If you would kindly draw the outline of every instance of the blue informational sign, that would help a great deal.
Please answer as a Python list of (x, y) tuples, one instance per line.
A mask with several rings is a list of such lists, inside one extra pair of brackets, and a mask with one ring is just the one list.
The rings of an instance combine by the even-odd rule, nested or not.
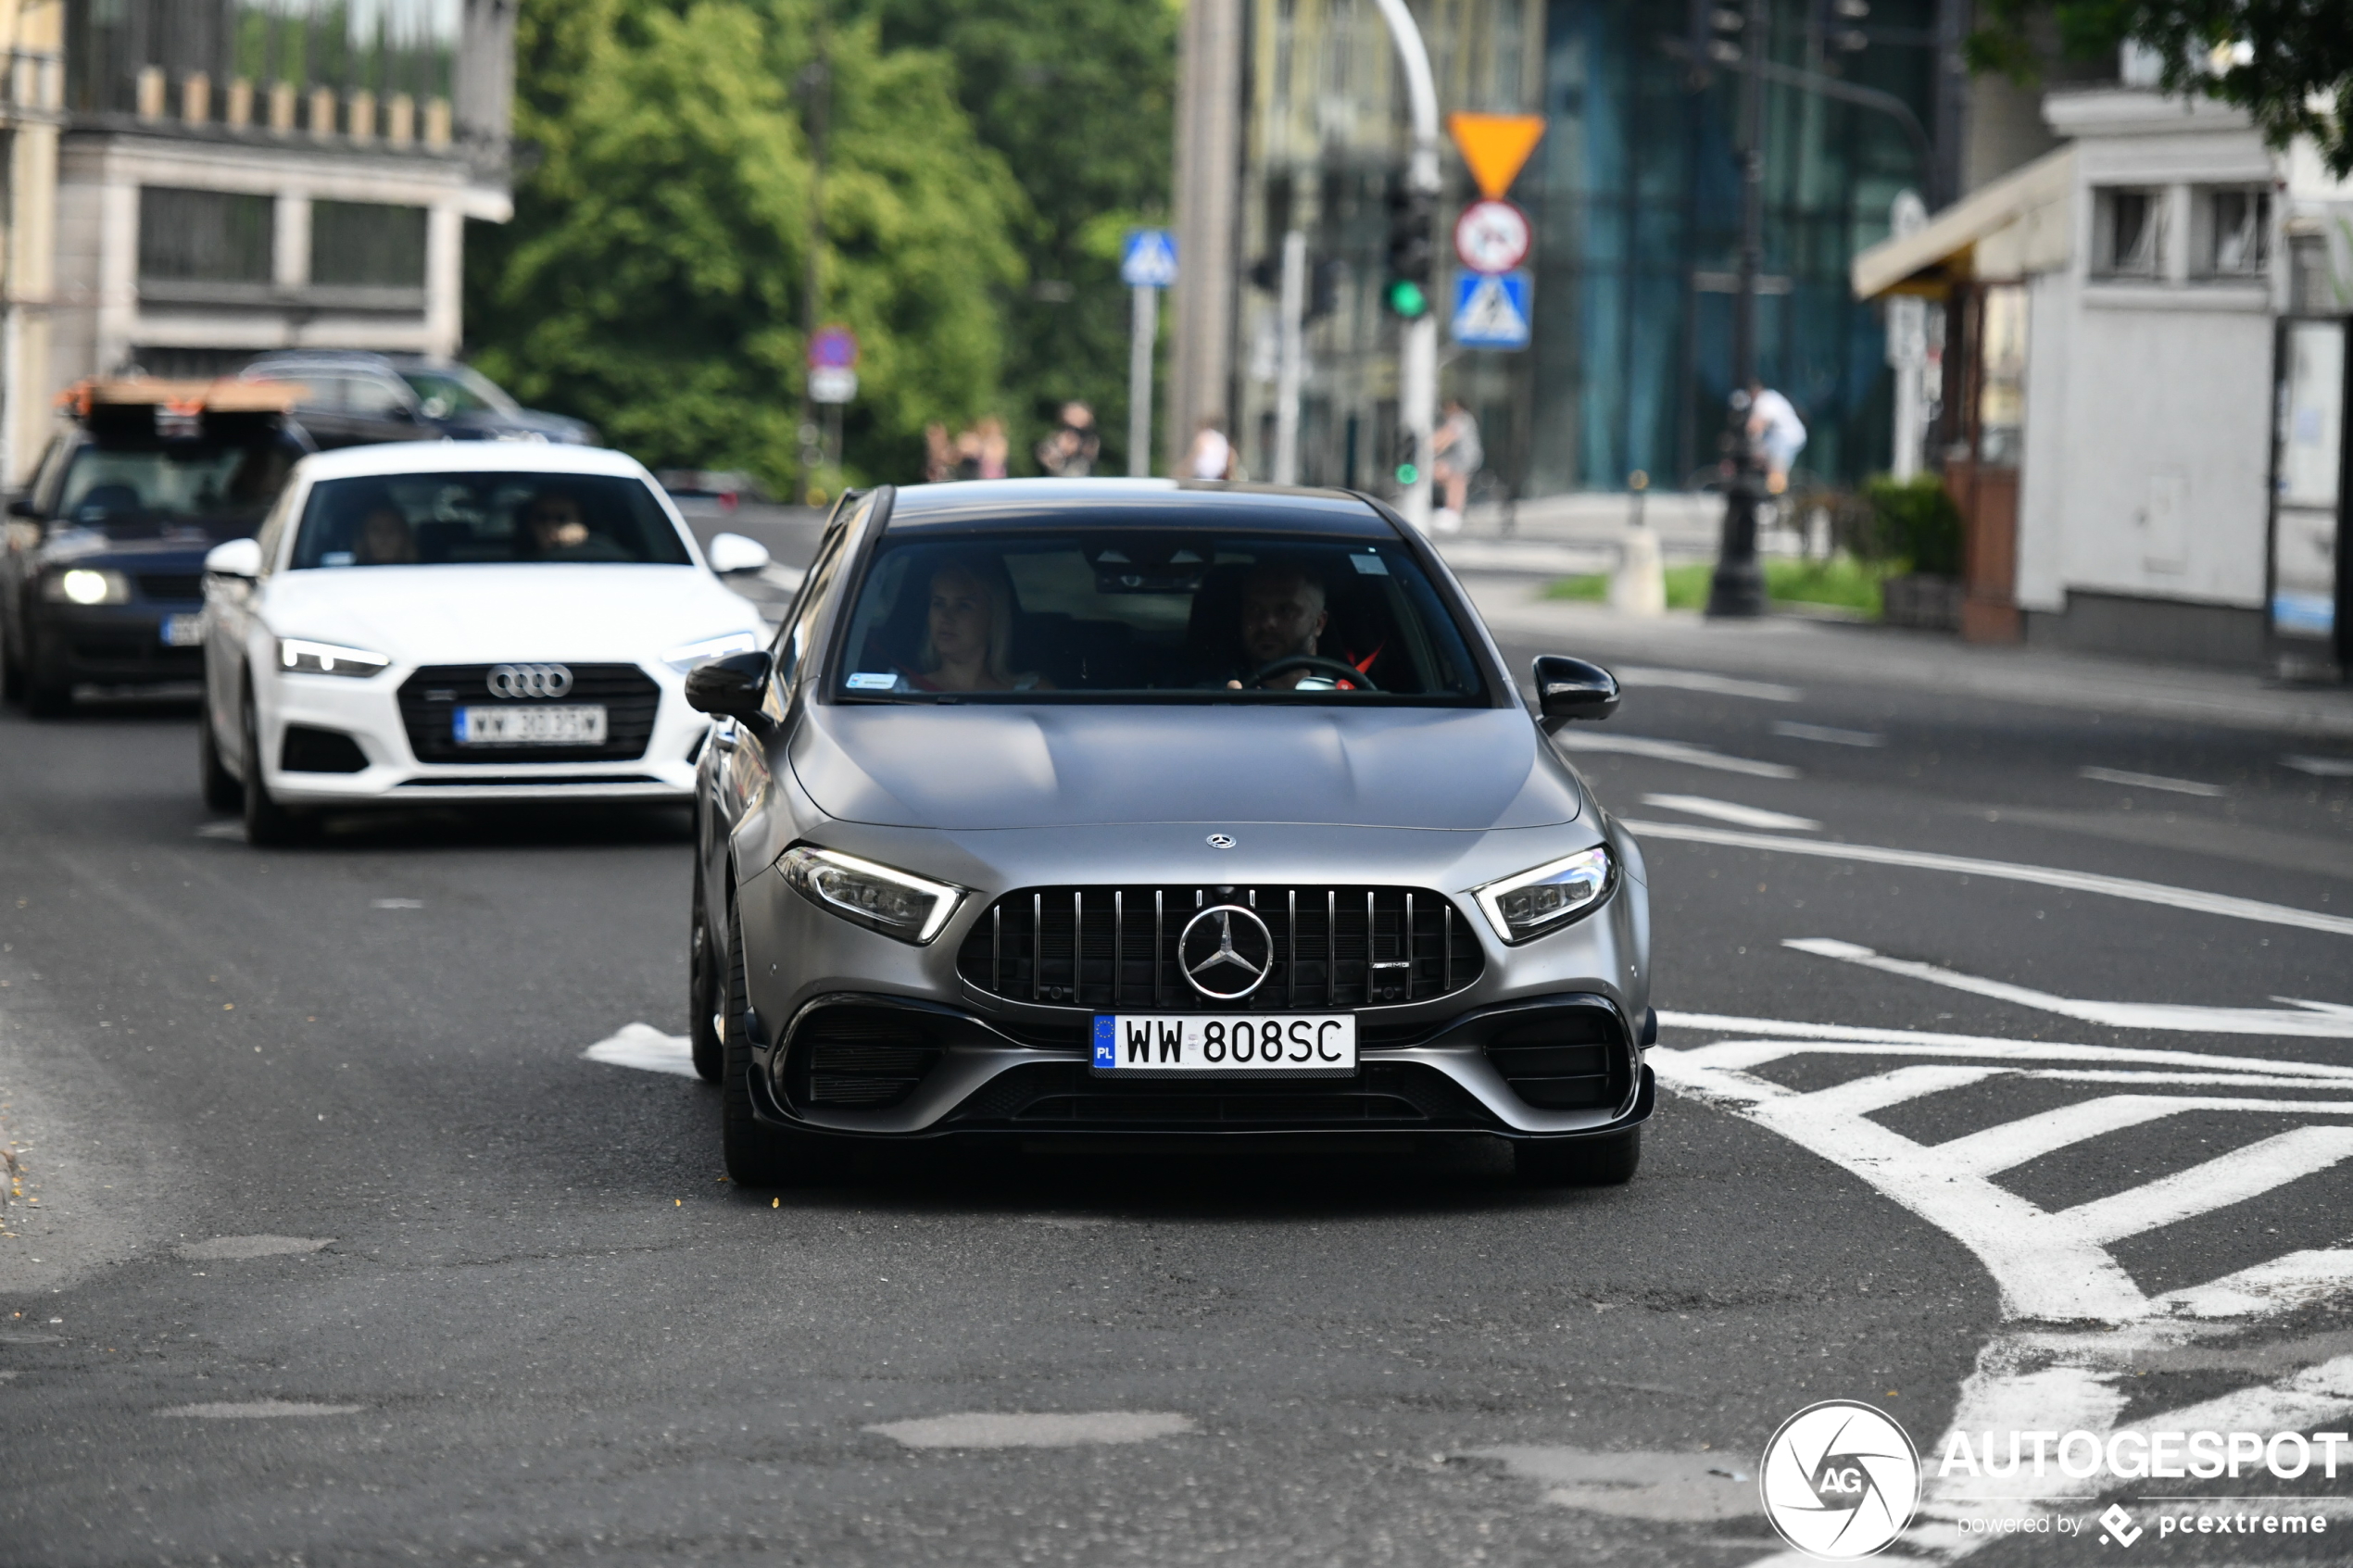
[(1525, 270), (1498, 274), (1465, 272), (1456, 275), (1451, 330), (1452, 338), (1459, 346), (1480, 349), (1516, 350), (1526, 348), (1530, 341), (1529, 277)]
[(1121, 273), (1123, 282), (1129, 287), (1168, 288), (1177, 280), (1176, 248), (1172, 235), (1165, 230), (1139, 229), (1128, 231), (1124, 243)]

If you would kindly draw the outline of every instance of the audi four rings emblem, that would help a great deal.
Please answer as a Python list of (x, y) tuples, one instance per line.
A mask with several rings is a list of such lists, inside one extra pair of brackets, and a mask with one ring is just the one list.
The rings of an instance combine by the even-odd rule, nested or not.
[(560, 664), (500, 664), (490, 669), (486, 681), (488, 691), (501, 698), (561, 698), (572, 689), (573, 679), (570, 669)]
[(1180, 933), (1178, 957), (1184, 978), (1200, 995), (1215, 1001), (1233, 1001), (1249, 996), (1265, 981), (1273, 966), (1275, 948), (1270, 930), (1253, 911), (1241, 906), (1223, 905), (1204, 909), (1190, 920)]

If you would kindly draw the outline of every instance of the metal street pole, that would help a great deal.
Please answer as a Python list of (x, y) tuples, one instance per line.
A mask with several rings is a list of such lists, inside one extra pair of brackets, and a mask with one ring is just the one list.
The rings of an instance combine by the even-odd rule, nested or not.
[(1743, 118), (1742, 232), (1734, 322), (1732, 389), (1726, 433), (1733, 469), (1728, 484), (1719, 553), (1705, 613), (1710, 617), (1758, 617), (1765, 609), (1764, 583), (1756, 555), (1756, 515), (1759, 483), (1754, 445), (1748, 433), (1752, 385), (1757, 381), (1756, 302), (1763, 241), (1762, 188), (1766, 120), (1762, 60), (1769, 43), (1769, 0), (1746, 0), (1743, 51), (1747, 97)]
[(1306, 239), (1302, 231), (1291, 230), (1284, 235), (1279, 290), (1279, 341), (1275, 453), (1273, 458), (1273, 483), (1285, 485), (1297, 484), (1301, 394), (1303, 372), (1303, 320), (1306, 288)]
[[(1400, 360), (1400, 420), (1413, 445), (1417, 473), (1401, 498), (1400, 511), (1414, 525), (1427, 530), (1430, 518), (1432, 487), (1430, 445), (1435, 427), (1438, 369), (1436, 301), (1428, 312), (1402, 327)], [(1440, 125), (1432, 69), (1421, 31), (1403, 0), (1376, 0), (1393, 38), (1405, 81), (1412, 119), (1413, 144), (1408, 170), (1408, 188), (1436, 194), (1441, 188), (1439, 150)]]
[(1150, 439), (1154, 352), (1158, 313), (1158, 290), (1149, 286), (1137, 286), (1131, 289), (1132, 311), (1129, 375), (1128, 472), (1131, 477), (1145, 477), (1151, 474)]

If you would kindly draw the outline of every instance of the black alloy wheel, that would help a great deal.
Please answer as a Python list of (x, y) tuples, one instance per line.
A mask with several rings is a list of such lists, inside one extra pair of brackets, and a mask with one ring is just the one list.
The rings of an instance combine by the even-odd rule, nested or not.
[(308, 824), (304, 819), (273, 800), (263, 780), (258, 719), (252, 696), (249, 690), (242, 706), (243, 771), (245, 778), (241, 790), (245, 833), (248, 844), (258, 847), (284, 846), (298, 841)]
[(703, 891), (701, 869), (698, 863), (690, 920), (689, 1030), (692, 1063), (698, 1077), (709, 1084), (721, 1082), (724, 1061), (724, 1047), (717, 1016), (723, 1002), (717, 988), (718, 953), (711, 930)]
[(1625, 1185), (1633, 1177), (1640, 1164), (1642, 1129), (1638, 1126), (1611, 1135), (1554, 1141), (1519, 1143), (1514, 1147), (1516, 1174), (1522, 1185), (1532, 1186), (1612, 1186)]
[(751, 1077), (755, 1068), (747, 1024), (749, 1007), (740, 927), (731, 893), (727, 913), (724, 968), (725, 1005), (723, 1015), (724, 1063), (722, 1121), (724, 1166), (731, 1182), (747, 1188), (802, 1185), (815, 1179), (819, 1165), (805, 1135), (759, 1121), (755, 1115)]
[(213, 723), (209, 697), (204, 701), (199, 717), (198, 760), (203, 801), (208, 809), (222, 815), (239, 811), (243, 803), (243, 787), (234, 774), (228, 771), (220, 758)]

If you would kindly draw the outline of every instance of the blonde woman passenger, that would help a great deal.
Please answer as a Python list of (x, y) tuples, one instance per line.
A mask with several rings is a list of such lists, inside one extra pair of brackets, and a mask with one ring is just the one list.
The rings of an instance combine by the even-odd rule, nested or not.
[(951, 558), (933, 570), (928, 583), (925, 634), (912, 671), (902, 666), (896, 690), (928, 692), (971, 692), (1052, 690), (1054, 684), (1038, 672), (1013, 672), (1008, 665), (1014, 610), (1010, 587), (993, 562)]

